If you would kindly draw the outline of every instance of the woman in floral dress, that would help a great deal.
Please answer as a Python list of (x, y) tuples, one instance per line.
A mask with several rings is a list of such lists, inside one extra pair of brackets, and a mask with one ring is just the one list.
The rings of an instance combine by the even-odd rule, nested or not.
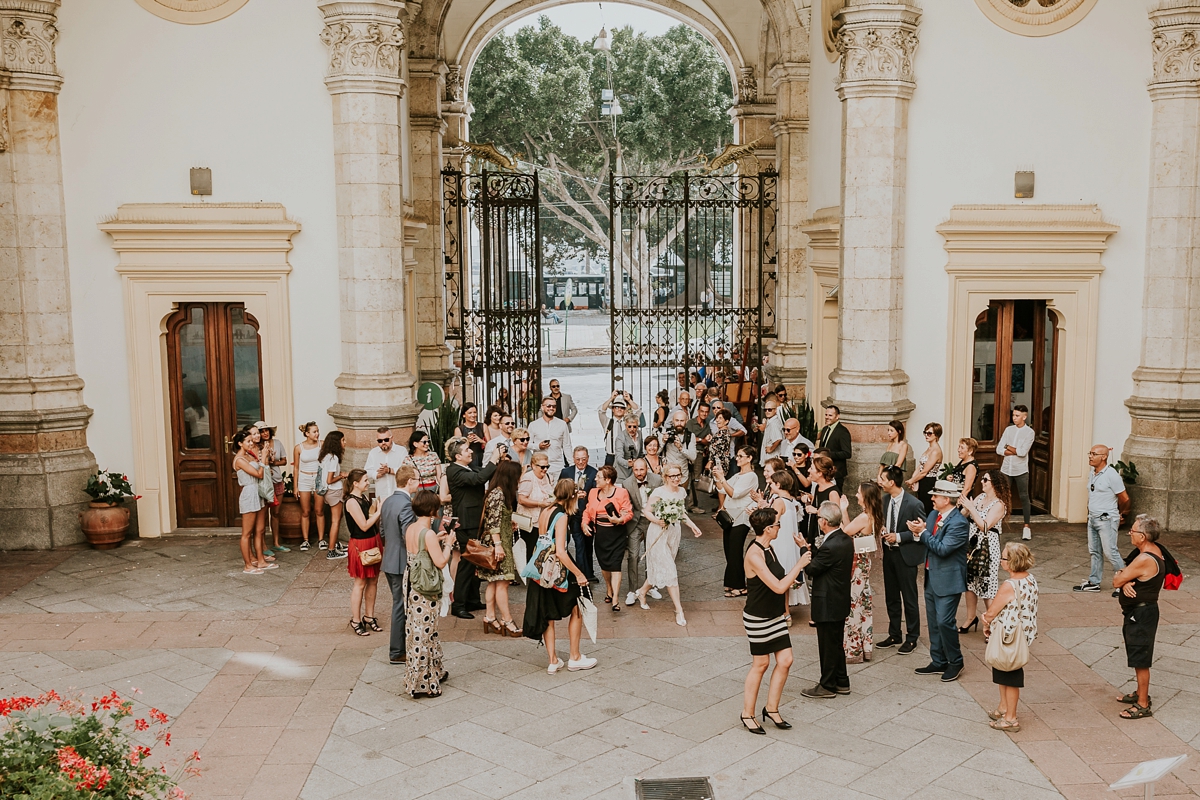
[[(432, 599), (419, 594), (409, 583), (406, 596), (406, 655), (405, 690), (414, 698), (421, 696), (435, 697), (441, 694), (440, 684), (449, 677), (442, 664), (443, 654), (438, 629), (440, 599)], [(408, 558), (408, 575), (410, 575), (422, 551), (427, 552), (435, 568), (443, 569), (448, 562), (455, 538), (449, 531), (438, 535), (431, 528), (432, 517), (440, 511), (441, 501), (436, 493), (423, 490), (417, 492), (412, 501), (412, 509), (417, 518), (406, 530), (405, 535)]]
[(437, 454), (431, 452), (431, 441), (429, 435), (423, 430), (417, 428), (409, 439), (408, 448), (409, 454), (404, 463), (413, 466), (417, 472), (419, 484), (419, 489), (439, 492), (439, 484), (443, 471), (441, 461)]
[(490, 484), (491, 488), (485, 498), (480, 541), (486, 547), (492, 547), (501, 560), (494, 572), (478, 566), (475, 573), (479, 579), (487, 582), (485, 593), (486, 613), (484, 620), (484, 632), (510, 636), (521, 636), (521, 629), (515, 626), (509, 606), (508, 585), (516, 576), (513, 548), (514, 525), (512, 519), (513, 509), (517, 506), (518, 485), (521, 475), (521, 466), (510, 460), (504, 460), (498, 465)]
[(998, 469), (986, 471), (980, 480), (982, 491), (971, 501), (963, 494), (957, 504), (970, 523), (970, 534), (968, 546), (967, 589), (964, 595), (968, 617), (966, 623), (958, 631), (965, 634), (978, 625), (978, 600), (983, 599), (990, 602), (996, 595), (999, 585), (998, 575), (1001, 555), (1000, 540), (1003, 522), (1012, 507), (1010, 484)]
[[(859, 663), (870, 661), (873, 648), (873, 591), (869, 581), (871, 565), (869, 552), (860, 552), (860, 548), (856, 546), (851, 581), (851, 610), (845, 624), (844, 643), (847, 663)], [(857, 502), (863, 510), (856, 518), (843, 526), (843, 531), (853, 538), (870, 537), (876, 540), (874, 548), (867, 547), (872, 551), (878, 551), (878, 536), (883, 527), (882, 494), (880, 487), (875, 482), (863, 482), (856, 493)], [(848, 517), (848, 499), (844, 496), (839, 499), (844, 519)]]

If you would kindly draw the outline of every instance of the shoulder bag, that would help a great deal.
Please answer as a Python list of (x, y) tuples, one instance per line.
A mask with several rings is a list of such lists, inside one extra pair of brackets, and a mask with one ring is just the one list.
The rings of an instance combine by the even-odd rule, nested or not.
[(257, 481), (257, 489), (261, 498), (269, 504), (273, 505), (275, 501), (275, 489), (273, 480), (271, 476), (271, 469), (267, 464), (259, 462), (262, 469), (262, 476)]
[(409, 584), (412, 590), (431, 602), (437, 603), (441, 598), (444, 578), (443, 571), (435, 566), (425, 546), (426, 536), (431, 530), (427, 529), (419, 532), (419, 550), (412, 566), (408, 568)]
[(993, 633), (989, 639), (984, 657), (985, 663), (997, 670), (1005, 672), (1011, 672), (1024, 667), (1029, 661), (1029, 647), (1020, 615), (1022, 602), (1018, 591), (1014, 593), (1015, 610), (1017, 621), (1011, 633), (1005, 634), (1003, 627)]
[(467, 539), (461, 555), (463, 559), (489, 572), (495, 572), (501, 560), (497, 557), (494, 548), (483, 545), (478, 539)]
[(373, 547), (359, 552), (360, 563), (364, 566), (371, 566), (380, 563), (382, 559), (382, 552), (380, 547)]
[(566, 591), (566, 571), (555, 552), (554, 530), (558, 518), (564, 512), (557, 510), (551, 516), (547, 525), (547, 531), (542, 532), (535, 545), (534, 550), (521, 574), (525, 577), (536, 581), (542, 588)]
[(706, 471), (696, 478), (696, 486), (698, 491), (707, 494), (711, 494), (715, 487), (715, 482), (713, 476)]

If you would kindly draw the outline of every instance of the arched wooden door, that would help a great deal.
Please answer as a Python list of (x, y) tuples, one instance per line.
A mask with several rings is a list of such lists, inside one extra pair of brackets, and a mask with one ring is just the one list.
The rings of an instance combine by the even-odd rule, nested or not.
[(184, 303), (167, 321), (168, 363), (175, 494), (178, 528), (239, 526), (238, 497), (239, 491), (232, 467), (232, 436), (242, 427), (262, 419), (263, 409), (260, 339), (256, 320), (238, 303)]

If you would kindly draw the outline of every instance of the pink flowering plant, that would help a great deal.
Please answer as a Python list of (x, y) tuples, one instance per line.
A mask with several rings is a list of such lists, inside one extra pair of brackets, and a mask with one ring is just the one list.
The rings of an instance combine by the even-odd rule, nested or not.
[(169, 716), (156, 709), (150, 709), (145, 718), (135, 718), (131, 724), (125, 721), (133, 717), (133, 703), (112, 692), (89, 703), (61, 697), (51, 690), (37, 697), (0, 697), (0, 800), (125, 800), (135, 798), (182, 800), (188, 796), (178, 784), (184, 775), (198, 775), (199, 752), (193, 752), (174, 774), (168, 774), (165, 766), (148, 764), (153, 748), (137, 741), (133, 733), (151, 732), (141, 739), (170, 747)]
[(118, 504), (129, 498), (136, 498), (133, 488), (126, 475), (115, 471), (101, 470), (90, 476), (84, 490), (95, 502)]

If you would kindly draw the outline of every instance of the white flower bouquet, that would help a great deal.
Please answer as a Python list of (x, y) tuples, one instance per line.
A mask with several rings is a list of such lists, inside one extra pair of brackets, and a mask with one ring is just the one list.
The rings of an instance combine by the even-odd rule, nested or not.
[(654, 502), (651, 507), (651, 514), (656, 518), (668, 525), (681, 522), (686, 517), (686, 508), (682, 500), (670, 499), (659, 499)]

